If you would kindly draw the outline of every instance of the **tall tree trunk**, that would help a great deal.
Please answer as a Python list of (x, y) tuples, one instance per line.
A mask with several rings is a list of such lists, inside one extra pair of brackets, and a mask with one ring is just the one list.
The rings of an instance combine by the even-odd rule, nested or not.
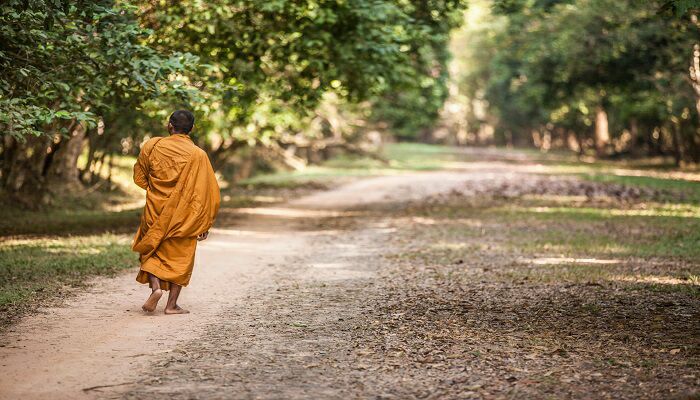
[[(697, 116), (697, 121), (700, 125), (700, 43), (695, 43), (691, 59), (690, 75), (692, 86), (694, 90)], [(691, 140), (692, 147), (691, 154), (694, 161), (700, 160), (700, 150), (698, 150), (698, 144), (696, 140)], [(697, 131), (696, 129), (695, 135), (697, 135)]]
[(672, 138), (674, 153), (674, 158), (676, 166), (680, 166), (684, 158), (684, 149), (681, 134), (681, 127), (680, 122), (676, 118), (672, 118), (671, 129)]
[(582, 154), (583, 152), (582, 145), (578, 136), (574, 131), (570, 130), (566, 132), (566, 142), (569, 149), (569, 150), (579, 153), (577, 154)]
[(19, 202), (29, 207), (35, 207), (44, 201), (42, 197), (45, 187), (42, 173), (47, 155), (47, 150), (51, 144), (51, 138), (47, 136), (29, 136), (23, 143), (13, 138), (9, 141), (3, 155), (3, 188)]
[(47, 177), (50, 184), (67, 184), (73, 186), (80, 184), (79, 175), (80, 172), (77, 165), (78, 159), (81, 153), (86, 135), (86, 131), (85, 126), (81, 123), (76, 123), (71, 131), (69, 139), (63, 138), (55, 154), (47, 172)]
[(602, 156), (606, 154), (606, 151), (610, 143), (610, 138), (607, 112), (605, 110), (602, 106), (599, 106), (596, 112), (595, 125), (595, 134), (594, 139), (595, 141), (596, 151), (599, 156)]
[(6, 188), (8, 180), (8, 175), (10, 174), (13, 161), (17, 153), (18, 144), (16, 139), (10, 135), (4, 135), (2, 139), (3, 141), (3, 145), (1, 157), (2, 163), (0, 166), (0, 187)]
[(233, 181), (235, 182), (249, 178), (252, 175), (256, 159), (255, 151), (251, 150), (250, 153), (244, 156), (243, 159), (234, 174)]
[(699, 121), (700, 119), (700, 44), (695, 43), (691, 59), (690, 74), (691, 81), (696, 97), (696, 108)]
[(638, 121), (636, 118), (630, 118), (629, 130), (631, 137), (631, 142), (634, 147), (635, 147), (640, 143), (639, 130), (639, 126)]

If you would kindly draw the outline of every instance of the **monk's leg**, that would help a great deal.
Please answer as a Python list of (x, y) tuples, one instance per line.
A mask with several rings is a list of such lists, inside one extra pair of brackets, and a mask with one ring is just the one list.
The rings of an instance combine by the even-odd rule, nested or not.
[(177, 300), (179, 296), (182, 286), (170, 282), (170, 292), (165, 310), (164, 309), (165, 314), (185, 314), (190, 312), (182, 308), (177, 305)]
[(156, 309), (158, 302), (162, 296), (162, 291), (160, 288), (160, 280), (155, 275), (148, 273), (150, 285), (152, 292), (142, 307), (143, 310), (147, 312), (152, 312)]

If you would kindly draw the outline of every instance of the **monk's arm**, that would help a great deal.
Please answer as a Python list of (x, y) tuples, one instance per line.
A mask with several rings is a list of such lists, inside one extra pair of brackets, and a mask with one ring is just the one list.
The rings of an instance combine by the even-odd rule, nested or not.
[(148, 158), (146, 150), (146, 145), (141, 150), (139, 156), (135, 165), (134, 164), (133, 178), (134, 182), (140, 187), (144, 189), (148, 189), (148, 173), (149, 169), (148, 162)]

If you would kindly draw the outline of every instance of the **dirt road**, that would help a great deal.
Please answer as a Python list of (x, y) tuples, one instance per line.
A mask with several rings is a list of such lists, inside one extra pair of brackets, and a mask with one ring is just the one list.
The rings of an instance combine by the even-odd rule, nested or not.
[[(214, 229), (209, 239), (201, 244), (197, 254), (194, 279), (182, 296), (182, 304), (192, 310), (191, 314), (181, 316), (145, 315), (139, 308), (148, 289), (134, 282), (134, 273), (129, 273), (114, 279), (96, 281), (89, 291), (67, 302), (64, 307), (42, 310), (9, 330), (0, 349), (0, 397), (9, 399), (101, 397), (109, 389), (153, 378), (148, 366), (178, 346), (201, 336), (211, 324), (225, 320), (232, 309), (242, 313), (250, 304), (250, 297), (257, 291), (274, 291), (291, 282), (308, 280), (331, 281), (370, 275), (349, 262), (355, 254), (374, 251), (374, 236), (385, 232), (380, 229), (371, 235), (336, 236), (332, 230), (313, 228), (316, 223), (326, 217), (338, 216), (344, 206), (365, 204), (367, 184), (371, 185), (373, 199), (384, 201), (399, 199), (395, 194), (407, 189), (414, 175), (400, 177), (376, 178), (342, 187), (335, 192), (298, 199), (292, 204), (271, 208), (236, 210), (237, 227)], [(456, 173), (421, 174), (417, 186), (430, 183), (428, 193), (447, 191), (468, 177)], [(309, 254), (323, 254), (329, 251), (334, 254), (333, 260), (306, 260)], [(358, 237), (368, 241), (369, 246), (361, 246), (354, 240)], [(435, 186), (435, 179), (450, 179)]]
[[(498, 379), (510, 386), (527, 367), (511, 357), (534, 357), (530, 354), (501, 355), (499, 360), (474, 360), (475, 351), (451, 357), (446, 350), (410, 348), (404, 327), (395, 323), (416, 310), (386, 309), (397, 297), (388, 293), (402, 285), (400, 272), (392, 271), (383, 255), (390, 252), (402, 225), (381, 215), (380, 208), (454, 192), (474, 194), (502, 188), (504, 183), (537, 185), (537, 166), (525, 164), (516, 169), (510, 164), (486, 160), (449, 171), (418, 173), (365, 179), (325, 192), (315, 194), (273, 207), (221, 211), (221, 224), (199, 248), (192, 283), (183, 293), (182, 305), (192, 311), (191, 315), (163, 316), (163, 301), (155, 315), (144, 315), (139, 308), (148, 290), (134, 282), (134, 272), (114, 279), (96, 281), (93, 288), (59, 308), (43, 310), (12, 327), (0, 346), (0, 399), (157, 398), (203, 398), (480, 398), (532, 396), (528, 390), (499, 392), (495, 387), (488, 390), (489, 380)], [(464, 331), (447, 332), (436, 326), (428, 336), (439, 344), (445, 334), (463, 338)], [(399, 354), (414, 354), (418, 364), (403, 369)], [(402, 290), (427, 291), (428, 280), (406, 284)], [(565, 364), (573, 369), (597, 368), (569, 359)], [(698, 378), (685, 370), (677, 372), (691, 376), (683, 388), (694, 387)], [(493, 257), (492, 263), (514, 264), (514, 259)], [(434, 327), (420, 317), (408, 323)], [(536, 368), (551, 368), (553, 355)], [(429, 306), (428, 313), (440, 313), (440, 307)], [(480, 343), (481, 352), (484, 346), (498, 347), (498, 343)], [(464, 338), (470, 344), (479, 338)], [(627, 388), (634, 397), (640, 392)], [(600, 397), (611, 395), (607, 388)], [(444, 318), (452, 321), (453, 313)]]

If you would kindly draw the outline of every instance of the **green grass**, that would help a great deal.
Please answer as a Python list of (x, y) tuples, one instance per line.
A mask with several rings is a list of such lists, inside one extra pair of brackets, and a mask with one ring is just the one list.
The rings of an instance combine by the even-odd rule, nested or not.
[[(420, 210), (421, 215), (436, 221), (433, 225), (421, 227), (417, 241), (433, 244), (400, 256), (407, 261), (448, 266), (458, 260), (468, 261), (500, 254), (506, 255), (504, 260), (482, 279), (497, 279), (555, 284), (567, 283), (614, 282), (625, 287), (660, 292), (688, 293), (700, 297), (700, 286), (697, 277), (700, 272), (700, 186), (697, 171), (677, 171), (661, 160), (582, 162), (564, 154), (546, 155), (524, 152), (545, 167), (540, 173), (547, 175), (569, 175), (598, 183), (650, 189), (656, 193), (643, 192), (640, 198), (605, 198), (592, 201), (583, 196), (528, 195), (512, 199), (482, 198), (435, 204)], [(509, 265), (508, 257), (546, 261), (537, 263), (522, 262)]]
[(130, 249), (131, 235), (119, 235), (107, 233), (98, 235), (67, 237), (10, 239), (0, 242), (0, 307), (3, 317), (0, 321), (0, 328), (11, 321), (13, 316), (21, 312), (27, 304), (36, 299), (55, 297), (55, 292), (60, 291), (63, 286), (80, 286), (95, 275), (112, 275), (120, 271), (137, 265), (137, 257)]
[(141, 211), (140, 202), (144, 192), (131, 182), (131, 168), (134, 158), (116, 157), (112, 178), (117, 187), (107, 191), (105, 187), (86, 189), (80, 193), (54, 193), (50, 204), (43, 204), (35, 210), (24, 209), (5, 197), (0, 200), (0, 329), (7, 326), (38, 302), (52, 301), (63, 296), (65, 287), (81, 286), (94, 276), (109, 276), (138, 264), (138, 255), (130, 250), (131, 239), (138, 226)]
[(693, 260), (700, 258), (700, 223), (686, 223), (682, 220), (672, 219), (661, 221), (618, 219), (613, 218), (607, 222), (617, 226), (611, 229), (608, 224), (585, 224), (586, 229), (577, 231), (566, 223), (572, 220), (561, 219), (557, 224), (548, 225), (536, 238), (521, 237), (513, 241), (513, 245), (524, 251), (537, 254), (547, 252), (576, 257), (582, 256), (633, 257), (669, 257)]
[[(515, 282), (536, 282), (550, 284), (587, 284), (591, 282), (614, 282), (625, 287), (653, 291), (684, 293), (700, 297), (700, 210), (698, 206), (683, 204), (658, 204), (638, 210), (612, 204), (583, 206), (579, 204), (564, 206), (561, 201), (542, 196), (537, 198), (500, 199), (483, 199), (479, 202), (467, 204), (460, 198), (412, 210), (412, 214), (433, 220), (430, 225), (422, 225), (419, 230), (405, 233), (412, 243), (420, 243), (397, 257), (407, 263), (433, 266), (440, 276), (449, 275), (450, 268), (457, 268), (457, 279), (500, 280)], [(488, 260), (486, 275), (475, 278), (468, 270), (474, 265), (482, 265), (479, 260)]]
[[(82, 189), (78, 192), (62, 189), (51, 193), (49, 204), (35, 204), (32, 210), (22, 206), (7, 196), (0, 192), (0, 237), (22, 235), (49, 235), (58, 236), (88, 234), (111, 232), (133, 232), (138, 225), (145, 192), (134, 184), (131, 177), (133, 165), (135, 161), (134, 157), (123, 156), (114, 158), (112, 176), (112, 188), (107, 188), (104, 180), (95, 187)], [(78, 164), (86, 162), (82, 158)], [(102, 174), (106, 179), (106, 170)]]
[[(424, 216), (446, 221), (446, 225), (434, 228), (445, 231), (443, 236), (476, 240), (490, 235), (504, 237), (512, 249), (533, 254), (551, 252), (568, 256), (603, 255), (629, 257), (672, 257), (691, 261), (700, 259), (700, 206), (661, 204), (640, 210), (606, 207), (562, 206), (559, 202), (548, 204), (541, 199), (534, 203), (526, 199), (505, 201), (491, 200), (484, 204), (467, 207), (462, 204), (447, 204), (422, 211)], [(475, 224), (486, 228), (474, 228)], [(460, 245), (464, 246), (463, 242), (455, 241)]]
[(127, 232), (134, 231), (138, 227), (141, 209), (133, 209), (121, 211), (89, 210), (90, 209), (72, 210), (53, 208), (37, 212), (10, 208), (4, 208), (0, 213), (0, 230), (4, 236), (23, 235), (73, 235), (106, 232)]
[(408, 171), (425, 171), (449, 168), (452, 163), (465, 160), (466, 157), (454, 148), (443, 146), (414, 143), (396, 143), (385, 145), (381, 154), (385, 161), (354, 155), (341, 155), (325, 162), (320, 165), (311, 165), (302, 170), (277, 172), (256, 175), (239, 183), (244, 186), (261, 187), (293, 188), (306, 186), (330, 184), (341, 180), (362, 177), (398, 174)]
[(688, 167), (684, 170), (679, 170), (670, 159), (661, 157), (617, 160), (596, 160), (589, 158), (584, 161), (579, 159), (577, 155), (567, 151), (555, 151), (544, 153), (531, 149), (518, 149), (517, 151), (523, 154), (527, 154), (532, 160), (546, 166), (545, 174), (564, 175), (572, 175), (588, 181), (616, 184), (635, 187), (649, 188), (667, 193), (669, 199), (690, 203), (700, 204), (700, 170), (698, 166)]
[(580, 176), (584, 179), (596, 182), (609, 183), (613, 183), (628, 186), (644, 187), (664, 191), (670, 191), (681, 195), (683, 200), (691, 203), (700, 204), (700, 182), (678, 179), (668, 179), (645, 176), (625, 176), (610, 174), (599, 173), (597, 174), (581, 174)]

